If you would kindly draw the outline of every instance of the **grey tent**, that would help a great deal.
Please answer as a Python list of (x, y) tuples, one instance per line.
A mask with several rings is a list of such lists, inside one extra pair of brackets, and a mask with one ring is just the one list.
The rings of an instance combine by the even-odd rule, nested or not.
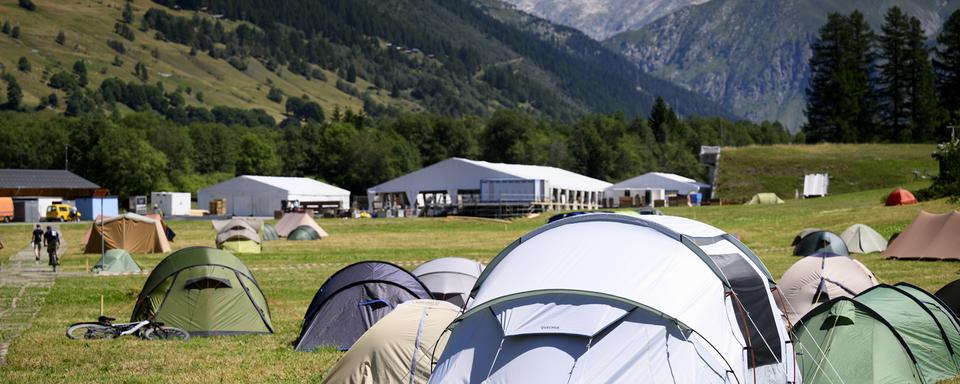
[(813, 233), (818, 232), (823, 230), (819, 228), (805, 228), (800, 232), (796, 235), (792, 243), (791, 242), (791, 246), (795, 246), (805, 237)]
[(279, 240), (279, 236), (274, 226), (270, 224), (264, 223), (261, 228), (260, 236), (262, 241), (268, 241)]
[(863, 224), (853, 224), (841, 233), (840, 237), (844, 242), (849, 251), (853, 253), (864, 253), (883, 252), (887, 247), (888, 243), (886, 239), (872, 228)]
[(106, 251), (96, 263), (92, 270), (94, 273), (103, 274), (130, 273), (137, 273), (141, 272), (141, 268), (133, 259), (127, 251), (120, 249), (111, 249)]
[(459, 306), (465, 304), (470, 292), (483, 270), (484, 265), (475, 261), (457, 257), (445, 257), (426, 262), (415, 269), (412, 274), (422, 281), (430, 292), (434, 299), (443, 300)]
[(956, 280), (947, 284), (938, 290), (934, 295), (938, 298), (955, 314), (960, 313), (960, 280)]
[(312, 227), (307, 225), (301, 225), (289, 233), (286, 240), (295, 241), (319, 240), (323, 237)]
[(402, 302), (415, 299), (430, 299), (429, 290), (417, 278), (401, 267), (386, 262), (372, 261), (364, 261), (347, 266), (334, 274), (322, 285), (314, 297), (306, 312), (300, 335), (294, 344), (298, 351), (311, 351), (320, 346), (333, 346), (343, 350), (349, 349), (363, 333)]
[(850, 255), (845, 243), (839, 236), (831, 232), (825, 231), (816, 231), (802, 238), (795, 246), (793, 254), (796, 256), (806, 256), (821, 252), (828, 252), (839, 255)]
[(803, 316), (822, 303), (829, 301), (838, 297), (853, 297), (865, 290), (879, 283), (868, 268), (858, 261), (846, 255), (838, 255), (827, 252), (820, 252), (812, 255), (802, 258), (792, 265), (783, 275), (778, 284), (778, 289), (782, 295), (782, 299), (777, 304), (782, 306), (782, 311), (791, 323), (795, 323)]

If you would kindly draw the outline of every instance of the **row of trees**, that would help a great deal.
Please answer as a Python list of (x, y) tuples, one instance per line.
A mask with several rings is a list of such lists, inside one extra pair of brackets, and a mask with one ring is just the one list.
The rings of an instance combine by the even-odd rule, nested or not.
[[(651, 170), (675, 172), (701, 178), (704, 174), (696, 156), (700, 145), (723, 142), (727, 145), (769, 144), (788, 142), (791, 136), (777, 123), (733, 122), (717, 118), (681, 119), (660, 99), (648, 119), (627, 119), (620, 115), (591, 114), (571, 123), (558, 122), (518, 110), (502, 110), (486, 118), (470, 116), (458, 118), (429, 114), (408, 114), (388, 119), (373, 119), (357, 113), (334, 111), (326, 121), (287, 119), (279, 125), (194, 122), (182, 124), (149, 110), (120, 117), (95, 113), (72, 117), (46, 112), (0, 112), (0, 168), (62, 168), (67, 159), (71, 170), (124, 196), (163, 189), (194, 191), (205, 185), (240, 174), (313, 176), (362, 194), (370, 186), (452, 156), (494, 161), (558, 166), (601, 179), (617, 181)], [(102, 98), (114, 98), (133, 89), (108, 80), (102, 88)]]
[(945, 24), (939, 36), (932, 61), (927, 46), (927, 39), (920, 20), (905, 13), (898, 7), (892, 7), (886, 12), (880, 35), (875, 33), (859, 11), (847, 15), (829, 14), (827, 23), (820, 29), (818, 40), (812, 45), (813, 55), (810, 60), (811, 79), (807, 92), (807, 124), (802, 128), (808, 142), (871, 142), (876, 141), (899, 142), (930, 142), (943, 139), (946, 132), (943, 126), (954, 118), (950, 114), (960, 111), (960, 11), (954, 12)]

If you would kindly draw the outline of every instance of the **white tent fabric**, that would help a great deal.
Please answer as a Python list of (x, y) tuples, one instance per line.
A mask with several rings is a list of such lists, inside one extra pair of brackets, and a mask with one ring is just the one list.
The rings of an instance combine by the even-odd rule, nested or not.
[(472, 260), (456, 257), (445, 257), (426, 262), (413, 270), (412, 274), (422, 281), (435, 299), (445, 300), (451, 303), (462, 306), (466, 302), (470, 292), (484, 268), (483, 264)]
[(199, 190), (197, 195), (199, 207), (205, 209), (213, 199), (226, 199), (226, 215), (231, 216), (250, 216), (273, 217), (275, 212), (282, 209), (282, 201), (321, 202), (339, 202), (341, 209), (348, 209), (350, 205), (350, 191), (315, 180), (306, 178), (290, 177), (256, 176), (243, 175)]
[(877, 252), (882, 252), (886, 250), (889, 242), (881, 235), (872, 228), (863, 224), (854, 224), (843, 231), (840, 235), (848, 249), (852, 253), (861, 253), (863, 254)]
[[(467, 312), (453, 329), (450, 340), (431, 379), (431, 383), (504, 382), (744, 382), (744, 341), (725, 284), (706, 259), (687, 246), (676, 233), (654, 229), (645, 221), (620, 215), (594, 214), (559, 221), (528, 234), (502, 252), (485, 270), (475, 289)], [(529, 332), (542, 337), (511, 337)], [(739, 378), (727, 377), (727, 369)]]
[(784, 274), (779, 283), (779, 288), (783, 295), (783, 300), (779, 302), (790, 323), (794, 324), (808, 312), (821, 303), (839, 297), (853, 297), (865, 290), (878, 284), (872, 273), (860, 262), (848, 256), (821, 253), (803, 257), (792, 265)]
[(606, 197), (610, 198), (623, 194), (616, 192), (627, 190), (654, 189), (663, 189), (667, 191), (675, 191), (680, 195), (688, 195), (692, 193), (697, 193), (708, 186), (695, 180), (677, 174), (656, 172), (649, 172), (614, 184), (606, 189)]
[(819, 197), (826, 196), (828, 192), (829, 182), (829, 174), (806, 174), (804, 180), (803, 195), (807, 197)]
[(457, 200), (458, 190), (480, 190), (481, 180), (497, 179), (546, 180), (551, 188), (590, 192), (595, 192), (599, 197), (610, 183), (554, 167), (486, 162), (453, 157), (439, 162), (367, 189), (368, 197), (371, 207), (378, 193), (405, 193), (409, 202), (415, 202), (420, 191), (445, 191), (453, 202)]

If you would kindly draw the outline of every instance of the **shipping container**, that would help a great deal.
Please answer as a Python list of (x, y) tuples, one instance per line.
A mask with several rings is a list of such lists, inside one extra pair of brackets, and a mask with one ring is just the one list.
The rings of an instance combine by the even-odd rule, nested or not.
[(184, 192), (152, 192), (150, 197), (151, 207), (155, 207), (161, 211), (164, 216), (186, 216), (190, 214), (191, 204), (191, 194)]

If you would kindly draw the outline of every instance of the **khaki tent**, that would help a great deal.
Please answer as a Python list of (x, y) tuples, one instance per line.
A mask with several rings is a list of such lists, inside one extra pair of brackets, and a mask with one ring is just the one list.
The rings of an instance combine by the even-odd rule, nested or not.
[(848, 256), (823, 252), (804, 257), (791, 266), (784, 274), (778, 284), (778, 288), (783, 295), (782, 300), (778, 303), (791, 324), (796, 323), (804, 315), (820, 304), (839, 297), (852, 297), (869, 288), (878, 284), (872, 273), (860, 262)]
[(223, 231), (224, 228), (229, 226), (231, 227), (235, 226), (239, 223), (252, 229), (256, 231), (259, 231), (263, 224), (263, 220), (259, 219), (242, 217), (236, 217), (226, 220), (212, 220), (211, 223), (216, 231), (219, 232)]
[(746, 203), (747, 205), (768, 204), (782, 204), (785, 202), (774, 193), (759, 193), (754, 195), (751, 200)]
[(254, 230), (248, 222), (241, 220), (230, 220), (221, 226), (216, 238), (216, 242), (217, 248), (239, 253), (260, 253), (261, 249), (261, 240), (256, 230)]
[(854, 224), (843, 231), (840, 236), (846, 245), (850, 253), (866, 253), (881, 252), (886, 250), (888, 243), (886, 239), (872, 228), (863, 224)]
[(310, 215), (303, 213), (287, 213), (276, 223), (275, 228), (278, 235), (282, 237), (286, 237), (298, 227), (305, 225), (312, 227), (317, 233), (321, 239), (330, 235), (322, 229)]
[(376, 323), (360, 337), (352, 347), (328, 372), (323, 382), (328, 383), (358, 384), (365, 383), (426, 383), (432, 370), (431, 362), (444, 348), (449, 334), (445, 330), (459, 314), (459, 307), (444, 301), (422, 299), (404, 302)]
[(179, 250), (169, 255), (154, 268), (141, 291), (131, 317), (131, 322), (152, 319), (186, 330), (193, 336), (208, 336), (274, 332), (266, 299), (252, 273), (241, 261), (228, 252), (205, 247), (192, 247)]
[(131, 253), (163, 253), (170, 252), (171, 248), (160, 222), (143, 216), (131, 213), (102, 219), (102, 235), (101, 231), (101, 218), (92, 223), (90, 229), (85, 237), (85, 253), (101, 253), (101, 238), (106, 249), (123, 249)]
[(883, 252), (883, 256), (898, 259), (944, 260), (960, 260), (960, 212), (955, 211), (942, 214), (934, 214), (922, 211), (911, 224), (904, 229), (894, 242)]

